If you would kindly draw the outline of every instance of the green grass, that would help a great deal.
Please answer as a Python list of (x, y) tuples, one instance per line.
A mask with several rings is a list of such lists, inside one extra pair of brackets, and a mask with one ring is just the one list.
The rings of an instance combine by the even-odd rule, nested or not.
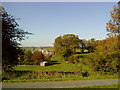
[[(75, 68), (75, 65), (68, 63), (64, 63), (66, 64), (60, 64), (49, 66), (44, 67), (36, 65), (19, 65), (16, 67), (13, 68), (17, 71), (53, 71), (62, 72), (60, 71), (65, 72), (73, 72)], [(67, 67), (68, 67), (68, 68), (67, 69)]]
[(55, 55), (57, 56), (53, 56), (52, 61), (57, 61), (54, 63), (57, 63), (49, 66), (47, 66), (43, 67), (38, 65), (19, 65), (13, 68), (17, 71), (51, 71), (64, 72), (73, 72), (77, 69), (79, 69), (80, 64), (77, 64), (67, 63), (62, 59), (64, 58), (59, 55)]
[[(19, 65), (15, 67), (14, 68), (15, 71), (19, 73), (18, 74), (22, 72), (23, 72), (22, 76), (16, 77), (9, 80), (5, 80), (4, 82), (18, 82), (33, 81), (61, 81), (76, 80), (86, 80), (101, 79), (116, 79), (118, 78), (118, 74), (110, 75), (104, 75), (96, 74), (95, 72), (95, 74), (91, 74), (87, 77), (82, 77), (84, 76), (75, 74), (71, 75), (72, 74), (65, 75), (61, 75), (58, 73), (56, 72), (77, 72), (79, 71), (83, 73), (86, 72), (91, 72), (93, 73), (93, 72), (89, 70), (88, 66), (82, 65), (84, 64), (76, 63), (77, 64), (67, 63), (65, 62), (63, 57), (59, 55), (54, 55), (51, 60), (54, 61), (56, 61), (55, 64), (48, 66), (43, 67), (38, 65)], [(49, 75), (48, 75), (43, 76), (45, 75), (40, 76), (43, 78), (39, 78), (39, 76), (42, 74), (36, 75), (38, 74), (34, 74), (34, 72), (46, 72), (46, 71), (48, 72), (52, 71), (56, 71), (55, 76), (54, 75), (50, 77)], [(34, 77), (36, 78), (30, 78), (31, 74), (32, 76), (32, 77), (36, 76)], [(82, 67), (82, 71), (81, 69)], [(27, 72), (24, 72), (25, 71)]]
[(111, 85), (104, 85), (96, 86), (92, 86), (80, 87), (73, 87), (75, 88), (120, 88), (119, 85), (120, 87), (120, 84), (113, 84)]

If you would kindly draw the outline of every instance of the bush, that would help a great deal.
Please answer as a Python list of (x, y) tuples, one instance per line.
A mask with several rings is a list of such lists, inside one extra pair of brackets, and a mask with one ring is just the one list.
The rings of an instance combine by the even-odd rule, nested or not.
[(76, 64), (74, 63), (79, 62), (78, 58), (74, 55), (72, 55), (68, 57), (68, 62), (69, 62)]
[(14, 79), (16, 76), (14, 72), (15, 71), (10, 70), (12, 71), (3, 71), (2, 74), (2, 81), (7, 80)]
[(104, 73), (117, 73), (119, 70), (118, 59), (119, 61), (120, 52), (112, 52), (108, 54), (108, 53), (105, 54), (101, 52), (96, 52), (92, 54), (90, 54), (86, 57), (85, 62), (92, 70), (97, 71)]
[(75, 58), (80, 59), (80, 58), (84, 58), (89, 54), (75, 54), (75, 56), (74, 54)]
[(34, 64), (36, 65), (40, 65), (40, 62), (45, 60), (45, 56), (41, 53), (43, 52), (35, 51), (32, 55), (31, 59), (32, 59)]
[(82, 72), (82, 76), (84, 77), (88, 77), (89, 75), (90, 74), (86, 71), (87, 72)]
[(45, 60), (49, 62), (51, 62), (51, 59), (52, 55), (45, 55)]

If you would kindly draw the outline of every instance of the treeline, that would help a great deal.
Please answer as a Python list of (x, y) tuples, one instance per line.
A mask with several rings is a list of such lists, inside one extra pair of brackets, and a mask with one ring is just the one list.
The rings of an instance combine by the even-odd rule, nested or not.
[(31, 50), (27, 50), (23, 49), (21, 53), (18, 55), (18, 61), (19, 59), (18, 64), (19, 65), (41, 65), (39, 64), (43, 61), (47, 61), (50, 62), (51, 60), (50, 61), (51, 55), (45, 55), (40, 51), (37, 50), (33, 52)]
[(94, 71), (98, 71), (104, 73), (116, 73), (118, 72), (120, 67), (118, 62), (120, 57), (120, 35), (119, 35), (112, 37), (107, 38), (103, 40), (97, 40), (93, 39), (93, 38), (87, 41), (88, 40), (80, 40), (77, 35), (71, 34), (65, 34), (67, 35), (60, 36), (55, 39), (54, 47), (56, 54), (59, 54), (63, 56), (65, 61), (70, 62), (75, 64), (75, 63), (79, 62), (83, 64), (88, 66), (88, 67)]
[(116, 73), (118, 72), (120, 67), (119, 67), (120, 51), (120, 46), (119, 46), (120, 44), (118, 44), (119, 42), (119, 41), (118, 37), (119, 37), (120, 37), (120, 36), (119, 36), (115, 37), (108, 38), (99, 42), (98, 46), (96, 46), (94, 53), (92, 53), (88, 55), (87, 56), (84, 60), (83, 62), (90, 67), (93, 71), (97, 71), (105, 73), (110, 73), (108, 72), (112, 73)]

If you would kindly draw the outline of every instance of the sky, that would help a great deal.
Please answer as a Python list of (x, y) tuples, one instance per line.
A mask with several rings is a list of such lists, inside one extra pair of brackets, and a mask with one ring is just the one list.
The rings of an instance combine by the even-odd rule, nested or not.
[(3, 2), (2, 4), (6, 11), (10, 14), (17, 18), (20, 18), (20, 20), (16, 20), (20, 26), (20, 28), (26, 31), (33, 33), (33, 35), (29, 35), (25, 40), (21, 42), (22, 46), (27, 46), (29, 47), (34, 46), (38, 47), (43, 46), (52, 46), (54, 42), (55, 38), (56, 38), (59, 36), (66, 34), (73, 34), (78, 35), (80, 39), (87, 39), (94, 38), (99, 40), (104, 39), (107, 37), (106, 27), (106, 23), (111, 19), (110, 16), (110, 11), (113, 10), (114, 5), (117, 5), (117, 2)]

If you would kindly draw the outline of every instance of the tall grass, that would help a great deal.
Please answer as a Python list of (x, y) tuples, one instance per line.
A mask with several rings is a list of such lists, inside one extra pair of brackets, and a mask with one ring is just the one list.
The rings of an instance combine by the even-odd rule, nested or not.
[(33, 72), (35, 71), (31, 72), (26, 72), (27, 71), (23, 72), (17, 72), (13, 73), (15, 74), (13, 78), (12, 76), (12, 78), (8, 80), (4, 80), (4, 82), (15, 82), (24, 81), (22, 82), (29, 81), (64, 81), (68, 80), (66, 81), (71, 80), (84, 80), (99, 79), (107, 79), (111, 78), (109, 79), (114, 78), (118, 78), (118, 74), (112, 75), (97, 75), (83, 76), (85, 75), (81, 72), (58, 72), (54, 71), (50, 72)]

